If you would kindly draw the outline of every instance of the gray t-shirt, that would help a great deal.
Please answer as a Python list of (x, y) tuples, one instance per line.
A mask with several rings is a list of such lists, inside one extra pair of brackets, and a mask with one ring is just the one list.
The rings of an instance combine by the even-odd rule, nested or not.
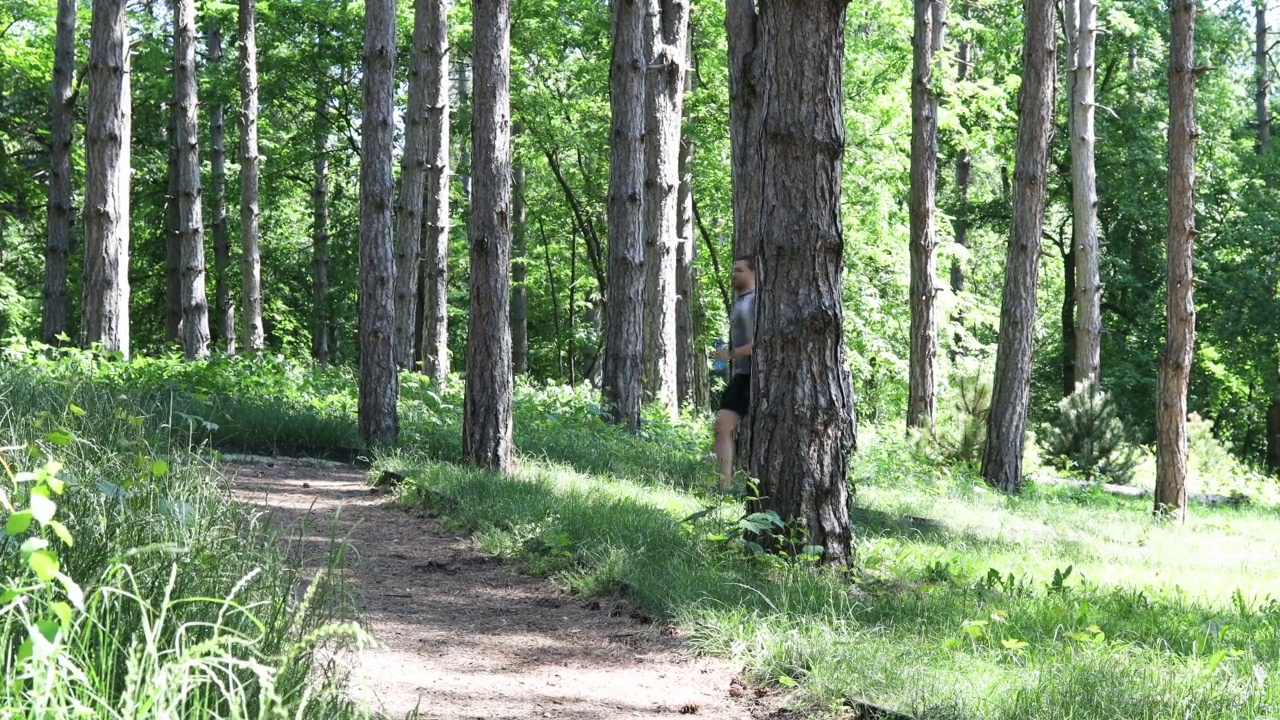
[[(730, 323), (730, 348), (734, 350), (753, 342), (754, 336), (755, 312), (754, 306), (755, 290), (750, 290), (737, 297), (731, 310)], [(751, 355), (732, 360), (732, 374), (749, 374), (751, 370)]]

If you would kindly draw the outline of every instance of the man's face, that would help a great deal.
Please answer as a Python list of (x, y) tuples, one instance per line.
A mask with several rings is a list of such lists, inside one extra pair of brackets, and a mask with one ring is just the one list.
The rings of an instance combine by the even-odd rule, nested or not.
[(745, 260), (738, 260), (734, 262), (732, 278), (732, 282), (735, 289), (739, 291), (750, 288), (754, 283), (754, 273)]

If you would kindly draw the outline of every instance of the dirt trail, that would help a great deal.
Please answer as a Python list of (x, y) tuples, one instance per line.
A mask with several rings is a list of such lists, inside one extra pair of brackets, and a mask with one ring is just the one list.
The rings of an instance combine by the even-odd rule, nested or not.
[(728, 720), (790, 716), (775, 712), (778, 698), (740, 684), (735, 669), (722, 661), (694, 657), (682, 650), (678, 632), (620, 604), (563, 594), (543, 581), (513, 574), (499, 561), (476, 551), (468, 539), (443, 533), (435, 522), (394, 507), (385, 496), (372, 493), (360, 468), (277, 459), (271, 463), (228, 464), (235, 494), (241, 501), (266, 506), (285, 527), (308, 527), (299, 550), (309, 567), (322, 564), (331, 534), (348, 541), (348, 576), (360, 595), (367, 628), (379, 644), (354, 660), (353, 691), (385, 718), (402, 719), (417, 709), (420, 717), (447, 719), (561, 718), (565, 719), (702, 717)]

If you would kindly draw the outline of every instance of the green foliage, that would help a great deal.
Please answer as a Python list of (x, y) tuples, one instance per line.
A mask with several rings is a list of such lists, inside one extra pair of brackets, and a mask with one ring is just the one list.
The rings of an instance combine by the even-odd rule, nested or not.
[(1103, 480), (1117, 484), (1127, 484), (1131, 481), (1139, 458), (1117, 413), (1117, 407), (1111, 396), (1094, 383), (1082, 382), (1076, 386), (1075, 392), (1058, 402), (1052, 421), (1043, 428), (1043, 447), (1059, 467), (1076, 471), (1087, 480)]

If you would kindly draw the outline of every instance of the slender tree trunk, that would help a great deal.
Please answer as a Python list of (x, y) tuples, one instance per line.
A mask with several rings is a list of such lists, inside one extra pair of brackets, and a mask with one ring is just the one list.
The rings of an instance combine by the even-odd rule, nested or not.
[(851, 560), (851, 531), (848, 518), (848, 457), (856, 443), (853, 395), (843, 335), (842, 285), (844, 248), (840, 210), (841, 162), (844, 148), (842, 85), (845, 4), (829, 0), (800, 0), (790, 3), (762, 4), (758, 24), (765, 93), (758, 111), (762, 122), (763, 211), (756, 241), (758, 278), (757, 321), (752, 366), (752, 412), (748, 415), (751, 476), (758, 478), (761, 498), (750, 503), (751, 511), (775, 511), (803, 540), (771, 540), (771, 544), (795, 553), (801, 545), (820, 546), (823, 563), (840, 566)]
[(1166, 347), (1159, 364), (1156, 444), (1157, 448), (1157, 471), (1154, 514), (1185, 523), (1187, 496), (1186, 484), (1188, 444), (1186, 423), (1188, 386), (1194, 348), (1195, 312), (1193, 293), (1193, 248), (1196, 234), (1194, 199), (1196, 137), (1198, 133), (1195, 115), (1195, 79), (1198, 72), (1194, 58), (1194, 27), (1197, 10), (1195, 0), (1172, 0), (1169, 75), (1169, 176), (1168, 181), (1169, 215), (1167, 250), (1167, 332)]
[(477, 466), (510, 473), (515, 466), (512, 409), (512, 356), (510, 328), (511, 210), (510, 25), (510, 0), (473, 0), (475, 93), (472, 119), (473, 205), (469, 230), (471, 271), (471, 310), (468, 336), (463, 435), (464, 457)]
[[(960, 147), (956, 152), (955, 182), (958, 204), (958, 210), (953, 221), (954, 239), (955, 244), (962, 249), (962, 254), (969, 249), (969, 190), (971, 175), (971, 160), (969, 150), (965, 147)], [(972, 42), (967, 35), (959, 44), (957, 55), (957, 81), (963, 83), (967, 80), (972, 60)], [(950, 285), (952, 292), (957, 294), (963, 291), (965, 282), (964, 267), (959, 258), (953, 258), (950, 269)], [(963, 15), (966, 20), (970, 17), (970, 3), (966, 0), (962, 0)], [(958, 325), (962, 324), (963, 318), (957, 315), (956, 321)]]
[[(1063, 293), (1060, 319), (1063, 345), (1062, 362), (1062, 381), (1063, 397), (1070, 396), (1075, 391), (1076, 383), (1075, 371), (1077, 335), (1076, 320), (1076, 295), (1069, 291)], [(1076, 278), (1077, 266), (1077, 249), (1071, 240), (1064, 238), (1060, 235), (1058, 239), (1060, 254), (1063, 261), (1063, 272), (1064, 288), (1071, 288)]]
[[(558, 294), (550, 248), (541, 219), (539, 225), (541, 242), (547, 274), (547, 284), (552, 313), (556, 353), (557, 372), (563, 374), (562, 349), (566, 344), (560, 317)], [(572, 328), (573, 276), (573, 257), (571, 252), (569, 307), (569, 327)], [(517, 182), (516, 202), (519, 209), (517, 215), (522, 211), (520, 196), (523, 180), (522, 171), (518, 171), (516, 176)], [(513, 347), (517, 346), (516, 339), (516, 296), (513, 291), (513, 329)], [(518, 351), (513, 349), (514, 358), (518, 358)], [(571, 366), (570, 371), (570, 384), (573, 383)], [(517, 360), (515, 366), (518, 372), (519, 365)]]
[(1271, 124), (1269, 115), (1270, 71), (1268, 66), (1269, 54), (1267, 17), (1267, 3), (1263, 0), (1256, 0), (1255, 17), (1256, 32), (1255, 45), (1256, 86), (1255, 97), (1256, 119), (1258, 127), (1256, 150), (1259, 155), (1266, 154), (1269, 148)]
[(68, 295), (68, 264), (74, 241), (75, 209), (73, 203), (72, 157), (71, 153), (74, 125), (74, 99), (72, 85), (75, 63), (76, 0), (58, 0), (53, 79), (50, 100), (51, 121), (49, 198), (47, 208), (48, 236), (46, 250), (42, 316), (42, 342), (51, 345), (60, 345), (59, 336), (67, 333)]
[(1046, 191), (1046, 166), (1053, 114), (1053, 93), (1056, 69), (1054, 4), (1049, 0), (1026, 0), (1022, 84), (1019, 92), (1017, 145), (1012, 207), (1012, 226), (1007, 255), (993, 393), (987, 420), (987, 440), (981, 472), (988, 483), (1008, 493), (1021, 490), (1023, 449), (1028, 406), (1040, 254)]
[(912, 140), (910, 182), (910, 208), (911, 262), (910, 299), (911, 317), (907, 427), (932, 431), (936, 415), (937, 311), (936, 304), (936, 197), (938, 113), (938, 97), (933, 87), (934, 56), (942, 50), (945, 7), (943, 0), (914, 0), (915, 23), (912, 83)]
[(210, 342), (208, 302), (205, 285), (204, 228), (203, 224), (201, 167), (199, 157), (199, 135), (196, 57), (196, 17), (195, 0), (176, 0), (174, 4), (174, 76), (177, 122), (177, 143), (179, 151), (178, 194), (184, 354), (190, 359), (208, 357)]
[(644, 199), (645, 291), (644, 314), (645, 336), (645, 370), (644, 385), (648, 395), (670, 414), (677, 410), (676, 285), (676, 258), (680, 147), (683, 100), (683, 82), (687, 65), (685, 48), (688, 31), (687, 0), (647, 0), (646, 47), (649, 60), (645, 80), (646, 129), (645, 134), (646, 172)]
[(180, 174), (179, 161), (177, 104), (175, 95), (171, 105), (168, 126), (169, 149), (166, 170), (166, 195), (164, 237), (165, 249), (165, 295), (166, 343), (181, 341), (182, 316), (181, 251), (179, 192)]
[[(228, 355), (234, 355), (236, 343), (235, 326), (235, 312), (231, 291), (230, 248), (226, 196), (225, 104), (219, 91), (211, 107), (210, 120), (211, 173), (212, 187), (212, 226), (216, 291), (215, 297), (216, 339)], [(208, 42), (211, 70), (219, 74), (224, 55), (223, 40), (219, 23), (213, 20), (208, 31)]]
[(328, 285), (330, 196), (327, 100), (321, 97), (317, 102), (317, 123), (315, 157), (313, 165), (313, 188), (312, 192), (313, 214), (312, 237), (313, 244), (312, 259), (312, 293), (313, 297), (312, 346), (312, 359), (325, 366), (330, 363), (329, 334)]
[(239, 0), (240, 70), (240, 88), (241, 106), (239, 118), (240, 134), (241, 192), (240, 205), (242, 252), (242, 344), (245, 351), (256, 355), (262, 352), (264, 345), (264, 333), (262, 321), (262, 302), (259, 215), (258, 93), (256, 27), (256, 0)]
[[(511, 314), (511, 333), (513, 368), (514, 375), (528, 374), (529, 346), (527, 314), (528, 310), (527, 267), (527, 221), (524, 195), (525, 189), (525, 168), (518, 164), (513, 171), (513, 218), (512, 235), (513, 239), (512, 262)], [(553, 292), (551, 300), (554, 310), (556, 299)], [(560, 339), (557, 331), (557, 344)]]
[(1273, 474), (1280, 469), (1280, 400), (1273, 399), (1269, 405), (1266, 416), (1266, 433), (1267, 437), (1266, 456), (1267, 468)]
[(754, 253), (754, 240), (761, 223), (764, 174), (762, 165), (763, 95), (761, 76), (763, 63), (758, 56), (758, 20), (753, 0), (726, 0), (726, 25), (729, 60), (731, 166), (734, 227), (733, 253), (735, 258)]
[[(688, 103), (684, 107), (686, 129), (682, 134), (679, 157), (679, 182), (677, 206), (676, 283), (677, 302), (676, 316), (677, 396), (682, 407), (701, 407), (698, 403), (698, 374), (704, 375), (705, 362), (700, 362), (697, 349), (698, 335), (694, 317), (698, 307), (696, 268), (697, 246), (693, 221), (691, 171), (693, 141), (687, 130), (688, 118)], [(690, 92), (688, 84), (693, 74), (689, 71), (686, 75), (686, 93)], [(686, 53), (690, 46), (686, 41)]]
[(643, 361), (644, 357), (642, 296), (644, 287), (643, 198), (645, 167), (644, 134), (645, 58), (644, 47), (645, 9), (640, 0), (620, 0), (613, 4), (613, 49), (610, 81), (612, 114), (610, 180), (608, 204), (608, 283), (606, 337), (602, 379), (604, 402), (613, 421), (635, 430), (639, 428), (643, 388)]
[(423, 373), (431, 377), (439, 377), (449, 374), (448, 330), (448, 252), (450, 208), (449, 201), (449, 84), (448, 5), (445, 0), (430, 0), (427, 4), (427, 30), (424, 42), (427, 50), (427, 73), (424, 84), (427, 90), (426, 106), (428, 130), (425, 230), (423, 241), (422, 274), (424, 305), (421, 336), (422, 344), (419, 353)]
[(125, 0), (93, 0), (90, 34), (88, 116), (86, 134), (86, 172), (85, 255), (82, 305), (85, 340), (87, 344), (100, 343), (103, 350), (119, 352), (126, 360), (130, 353), (129, 312), (129, 200), (131, 121), (131, 96), (129, 76), (129, 43)]
[(1074, 383), (1098, 384), (1100, 374), (1101, 288), (1099, 261), (1100, 250), (1097, 211), (1098, 204), (1094, 146), (1094, 131), (1096, 70), (1097, 0), (1066, 0), (1068, 8), (1077, 10), (1067, 13), (1069, 48), (1069, 112), (1073, 208), (1073, 250), (1076, 256), (1076, 276), (1074, 280), (1076, 314)]
[(405, 145), (401, 163), (399, 212), (396, 217), (395, 350), (397, 366), (409, 370), (413, 364), (418, 288), (421, 270), (419, 257), (422, 243), (424, 194), (427, 176), (430, 126), (428, 112), (431, 54), (428, 40), (431, 32), (431, 4), (438, 0), (415, 0), (406, 115)]
[(361, 436), (371, 445), (386, 445), (395, 441), (399, 433), (397, 408), (398, 377), (395, 353), (395, 281), (396, 273), (392, 207), (394, 193), (393, 170), (394, 110), (396, 53), (395, 30), (395, 0), (365, 0), (365, 38), (363, 56), (360, 191), (360, 299), (359, 305), (360, 371), (358, 420)]

